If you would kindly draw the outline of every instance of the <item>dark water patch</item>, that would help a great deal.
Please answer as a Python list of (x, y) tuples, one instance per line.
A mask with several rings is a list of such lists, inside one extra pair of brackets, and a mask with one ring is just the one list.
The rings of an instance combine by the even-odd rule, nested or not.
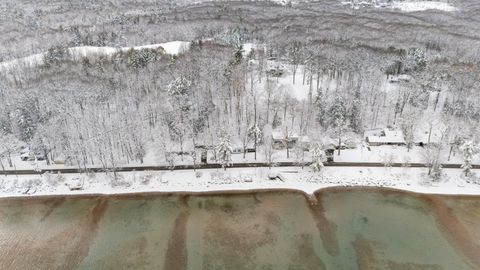
[(356, 260), (357, 268), (360, 270), (372, 270), (377, 269), (375, 266), (376, 262), (375, 261), (374, 252), (370, 246), (370, 243), (360, 236), (357, 236), (355, 240), (351, 243), (355, 251), (356, 255)]
[(288, 268), (290, 270), (326, 270), (326, 267), (314, 249), (313, 242), (314, 241), (310, 235), (306, 234), (302, 234), (298, 236), (295, 242), (295, 250), (292, 255), (290, 264)]
[[(67, 255), (64, 261), (64, 265), (62, 269), (72, 269), (78, 267), (83, 260), (88, 254), (91, 243), (95, 239), (97, 231), (99, 224), (107, 209), (108, 205), (108, 199), (104, 198), (99, 198), (91, 211), (91, 215), (86, 219), (81, 222), (75, 230), (69, 231), (65, 231), (67, 239), (69, 233), (76, 233), (78, 238), (77, 242), (76, 247), (73, 252)], [(57, 241), (52, 241), (49, 244), (50, 247), (55, 247)]]
[(164, 269), (179, 270), (183, 270), (187, 269), (187, 257), (188, 255), (186, 247), (187, 237), (187, 230), (186, 230), (189, 214), (188, 212), (182, 212), (176, 219), (174, 225), (168, 244), (167, 253), (166, 251)]
[(387, 268), (383, 268), (381, 269), (401, 270), (447, 270), (445, 269), (439, 265), (431, 264), (433, 265), (426, 265), (411, 263), (402, 263), (390, 261), (388, 261), (387, 264)]
[[(335, 256), (339, 255), (339, 247), (338, 242), (336, 238), (336, 234), (335, 229), (336, 225), (331, 222), (326, 218), (325, 214), (325, 210), (322, 201), (322, 197), (317, 198), (316, 202), (308, 204), (317, 227), (324, 246), (330, 255)], [(312, 200), (307, 200), (310, 202)]]
[[(476, 268), (480, 269), (480, 243), (475, 242), (475, 238), (471, 236), (467, 228), (458, 219), (453, 212), (451, 208), (447, 207), (443, 200), (438, 196), (431, 196), (427, 199), (432, 205), (433, 213), (435, 214), (438, 226), (444, 233), (451, 243), (455, 246), (457, 250), (465, 255)], [(479, 224), (480, 220), (478, 220)]]
[(55, 209), (64, 203), (65, 199), (64, 198), (61, 198), (57, 199), (53, 199), (49, 200), (44, 204), (49, 205), (49, 208), (45, 213), (41, 219), (41, 221), (43, 221), (49, 216), (50, 216)]

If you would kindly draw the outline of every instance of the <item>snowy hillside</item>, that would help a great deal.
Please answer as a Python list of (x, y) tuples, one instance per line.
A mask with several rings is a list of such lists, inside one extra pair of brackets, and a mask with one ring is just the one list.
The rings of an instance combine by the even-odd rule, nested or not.
[[(176, 55), (180, 53), (185, 52), (190, 47), (190, 42), (180, 41), (173, 41), (157, 44), (136, 46), (134, 47), (103, 47), (85, 46), (73, 47), (68, 49), (69, 54), (75, 59), (79, 59), (83, 57), (90, 56), (108, 56), (121, 51), (127, 51), (131, 49), (137, 50), (146, 49), (153, 49), (162, 48), (166, 54)], [(13, 60), (0, 63), (0, 71), (6, 71), (16, 67), (23, 66), (33, 67), (33, 66), (42, 64), (45, 53), (41, 53)]]

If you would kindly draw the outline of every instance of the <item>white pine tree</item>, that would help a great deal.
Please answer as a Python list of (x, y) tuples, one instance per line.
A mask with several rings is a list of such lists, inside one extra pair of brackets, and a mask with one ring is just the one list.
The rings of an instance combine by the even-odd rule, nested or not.
[(318, 173), (323, 171), (324, 165), (323, 163), (325, 159), (325, 154), (319, 143), (315, 144), (311, 151), (312, 153), (312, 163), (310, 166), (314, 172)]
[(254, 142), (255, 152), (255, 160), (257, 159), (257, 155), (256, 154), (257, 150), (257, 146), (261, 141), (262, 135), (263, 137), (262, 132), (256, 123), (248, 129), (248, 137)]
[(460, 147), (461, 152), (462, 150), (463, 162), (463, 163), (461, 167), (462, 168), (465, 175), (466, 176), (470, 176), (472, 172), (472, 163), (474, 156), (480, 152), (480, 151), (479, 147), (475, 145), (473, 141), (466, 141)]
[(233, 150), (231, 145), (229, 136), (225, 134), (221, 134), (220, 139), (220, 141), (216, 148), (216, 152), (217, 162), (219, 162), (226, 171), (226, 167), (231, 165), (232, 159), (231, 157)]
[(342, 138), (343, 134), (346, 130), (347, 125), (348, 127), (348, 122), (346, 117), (347, 113), (347, 110), (345, 102), (343, 98), (337, 97), (331, 107), (329, 112), (330, 116), (331, 125), (334, 130), (335, 135), (338, 137), (338, 155), (340, 155), (341, 143)]

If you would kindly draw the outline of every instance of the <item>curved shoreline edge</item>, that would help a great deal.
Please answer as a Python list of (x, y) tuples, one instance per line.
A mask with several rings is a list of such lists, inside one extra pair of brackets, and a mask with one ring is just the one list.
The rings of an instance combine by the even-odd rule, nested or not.
[(145, 197), (160, 196), (164, 197), (173, 196), (224, 196), (247, 195), (262, 193), (294, 193), (303, 195), (311, 202), (316, 201), (317, 196), (330, 192), (334, 193), (355, 191), (376, 192), (387, 194), (395, 193), (396, 194), (406, 194), (418, 196), (436, 196), (452, 198), (478, 198), (480, 201), (480, 194), (463, 194), (441, 193), (416, 191), (402, 188), (398, 188), (374, 186), (342, 186), (338, 185), (334, 186), (322, 187), (315, 190), (311, 193), (299, 188), (265, 188), (243, 189), (234, 189), (195, 191), (137, 191), (139, 192), (131, 191), (110, 193), (88, 192), (83, 193), (55, 194), (42, 194), (28, 195), (8, 196), (0, 197), (0, 201), (7, 200), (26, 200), (49, 199), (64, 198), (71, 199), (97, 197), (122, 198)]

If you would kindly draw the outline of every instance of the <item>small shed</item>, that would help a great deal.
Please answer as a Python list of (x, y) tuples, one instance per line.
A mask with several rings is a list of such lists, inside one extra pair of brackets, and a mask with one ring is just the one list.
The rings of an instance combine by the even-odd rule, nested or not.
[(325, 155), (326, 157), (327, 163), (332, 162), (334, 162), (334, 154), (335, 148), (330, 146), (327, 146), (324, 151), (325, 151)]

